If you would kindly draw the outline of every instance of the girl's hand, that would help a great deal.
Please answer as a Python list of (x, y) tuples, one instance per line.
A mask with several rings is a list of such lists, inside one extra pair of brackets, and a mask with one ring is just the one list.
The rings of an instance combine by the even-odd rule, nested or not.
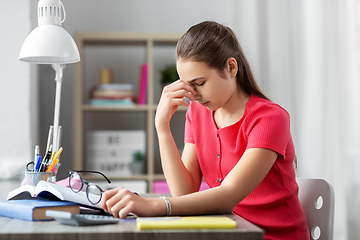
[(170, 120), (172, 116), (180, 105), (188, 106), (188, 102), (183, 98), (186, 97), (191, 101), (195, 101), (195, 97), (196, 93), (193, 86), (187, 82), (180, 80), (178, 80), (169, 85), (164, 87), (157, 109), (155, 119), (155, 123), (156, 127), (169, 125)]
[(132, 192), (122, 187), (117, 187), (117, 188), (105, 191), (102, 196), (101, 205), (104, 211), (108, 212), (114, 216), (120, 218), (126, 218), (130, 212), (138, 216), (160, 216), (166, 214), (166, 205), (162, 199), (149, 199), (143, 198)]

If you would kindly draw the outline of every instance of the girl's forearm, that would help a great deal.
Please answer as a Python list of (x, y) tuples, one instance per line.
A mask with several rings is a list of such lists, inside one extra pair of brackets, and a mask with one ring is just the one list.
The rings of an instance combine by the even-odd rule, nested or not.
[(231, 213), (234, 209), (237, 204), (232, 198), (230, 190), (225, 187), (218, 187), (190, 194), (183, 196), (169, 198), (171, 205), (171, 211), (172, 215), (193, 215), (214, 214), (218, 214)]
[(266, 176), (273, 165), (277, 158), (277, 153), (268, 149), (256, 148), (252, 148), (245, 151), (245, 152), (233, 169), (229, 172), (223, 180), (220, 186), (203, 191), (187, 195), (173, 198), (169, 198), (173, 206), (171, 211), (173, 215), (214, 214), (232, 212), (236, 205), (240, 202), (257, 187)]
[(167, 130), (162, 129), (161, 131), (157, 128), (159, 143), (160, 153), (163, 171), (171, 192), (173, 196), (179, 196), (191, 193), (197, 191), (198, 189), (195, 185), (192, 177), (182, 160), (179, 153), (173, 137), (171, 133), (170, 128), (166, 129)]

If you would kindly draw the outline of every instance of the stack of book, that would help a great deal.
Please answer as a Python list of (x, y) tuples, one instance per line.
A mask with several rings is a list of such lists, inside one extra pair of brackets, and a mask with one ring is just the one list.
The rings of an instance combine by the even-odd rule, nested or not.
[(89, 104), (95, 106), (102, 106), (107, 105), (112, 106), (117, 105), (115, 106), (122, 105), (129, 106), (134, 105), (134, 92), (133, 85), (129, 84), (116, 84), (112, 83), (110, 84), (101, 84), (97, 85), (91, 90), (89, 98)]

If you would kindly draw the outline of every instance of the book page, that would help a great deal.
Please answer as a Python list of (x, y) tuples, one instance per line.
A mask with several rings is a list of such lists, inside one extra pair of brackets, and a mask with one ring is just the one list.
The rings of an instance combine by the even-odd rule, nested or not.
[(29, 199), (33, 197), (34, 197), (35, 193), (35, 186), (29, 185), (24, 185), (8, 193), (7, 200), (13, 199), (11, 200), (24, 199)]
[(36, 196), (52, 200), (62, 200), (77, 203), (81, 205), (82, 205), (94, 208), (98, 208), (102, 209), (101, 204), (99, 203), (95, 205), (94, 205), (88, 201), (87, 197), (85, 192), (81, 191), (77, 193), (73, 192), (70, 188), (44, 181), (41, 181), (37, 184), (36, 189)]

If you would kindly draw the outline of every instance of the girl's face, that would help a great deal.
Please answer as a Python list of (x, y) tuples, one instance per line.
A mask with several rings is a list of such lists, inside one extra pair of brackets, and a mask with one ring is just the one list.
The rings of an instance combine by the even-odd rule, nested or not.
[(216, 69), (210, 68), (204, 63), (200, 62), (196, 62), (188, 60), (177, 60), (177, 69), (180, 79), (192, 85), (197, 93), (195, 97), (196, 101), (203, 106), (213, 111), (218, 109), (224, 106), (229, 100), (237, 91), (236, 79), (236, 75), (232, 74), (231, 71), (226, 68), (222, 74)]

